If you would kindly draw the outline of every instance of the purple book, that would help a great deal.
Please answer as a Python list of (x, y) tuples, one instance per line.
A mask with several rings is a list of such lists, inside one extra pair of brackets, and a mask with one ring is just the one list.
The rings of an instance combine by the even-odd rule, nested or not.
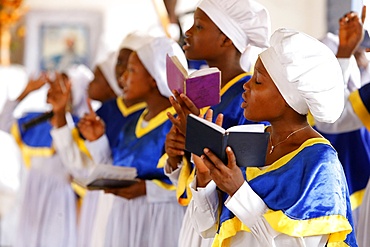
[(220, 102), (221, 72), (216, 67), (210, 68), (206, 68), (194, 71), (190, 74), (188, 74), (187, 70), (183, 67), (176, 56), (171, 57), (167, 55), (166, 60), (167, 78), (167, 82), (169, 87), (171, 91), (176, 89), (179, 93), (183, 93), (189, 97), (197, 107), (199, 109), (204, 107), (216, 105)]

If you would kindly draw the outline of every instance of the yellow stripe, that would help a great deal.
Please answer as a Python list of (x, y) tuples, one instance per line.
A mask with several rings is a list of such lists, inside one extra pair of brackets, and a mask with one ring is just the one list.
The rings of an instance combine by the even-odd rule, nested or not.
[(22, 153), (22, 157), (24, 161), (25, 166), (28, 168), (32, 167), (31, 166), (31, 157), (35, 156), (39, 156), (48, 157), (52, 156), (55, 154), (55, 150), (53, 147), (47, 148), (43, 148), (31, 147), (27, 145), (22, 141), (20, 133), (18, 124), (16, 122), (11, 128), (11, 133), (15, 139), (17, 144), (18, 144)]
[(311, 113), (309, 112), (307, 115), (307, 121), (310, 125), (311, 126), (315, 126), (315, 120)]
[(152, 119), (151, 119), (146, 127), (142, 127), (142, 124), (144, 120), (145, 115), (146, 115), (148, 111), (146, 108), (144, 111), (141, 115), (137, 123), (135, 133), (137, 138), (140, 138), (151, 131), (159, 126), (168, 120), (167, 112), (170, 112), (173, 116), (176, 112), (175, 109), (172, 107), (170, 107), (160, 113)]
[(80, 136), (77, 128), (73, 128), (72, 131), (72, 135), (73, 139), (77, 145), (80, 150), (81, 151), (85, 154), (90, 158), (92, 158), (92, 157), (85, 144), (85, 142)]
[(174, 185), (166, 183), (162, 181), (157, 179), (152, 179), (154, 180), (150, 180), (158, 186), (164, 189), (169, 190), (176, 190), (176, 187)]
[[(183, 159), (183, 165), (180, 172), (177, 190), (176, 194), (179, 204), (186, 206), (188, 205), (192, 197), (191, 189), (190, 189), (189, 185), (194, 178), (195, 174), (195, 168), (191, 170), (191, 165), (189, 161), (184, 156)], [(185, 190), (186, 192), (187, 197), (185, 198), (181, 198), (181, 196), (184, 192)]]
[[(273, 229), (279, 232), (295, 237), (303, 237), (319, 235), (325, 235), (329, 234), (328, 246), (349, 246), (343, 242), (352, 230), (352, 228), (347, 219), (343, 216), (339, 215), (325, 216), (317, 218), (305, 220), (295, 220), (288, 217), (281, 211), (274, 211), (270, 210), (265, 214), (263, 215), (266, 220)], [(232, 237), (236, 235), (237, 232), (241, 231), (250, 232), (250, 229), (245, 225), (236, 217), (235, 217), (222, 223), (220, 233), (216, 235), (212, 247), (219, 247), (230, 246), (230, 241)]]
[(330, 145), (330, 143), (327, 139), (321, 138), (313, 138), (306, 140), (299, 148), (288, 154), (282, 157), (276, 161), (267, 168), (262, 170), (260, 168), (256, 167), (248, 167), (246, 173), (247, 177), (247, 181), (249, 181), (259, 176), (274, 170), (278, 169), (288, 163), (294, 156), (305, 148), (319, 143)]
[(116, 101), (117, 103), (117, 105), (123, 116), (125, 116), (125, 117), (137, 111), (146, 107), (146, 103), (143, 102), (135, 104), (135, 105), (128, 107), (124, 104), (123, 99), (121, 97), (117, 97)]
[(351, 209), (354, 210), (358, 208), (362, 203), (365, 192), (365, 189), (363, 189), (358, 191), (354, 193), (352, 193), (352, 195), (350, 197)]
[(212, 244), (212, 247), (223, 247), (230, 246), (231, 238), (236, 235), (237, 231), (243, 231), (250, 232), (250, 229), (245, 225), (236, 217), (233, 218), (226, 221), (222, 223), (219, 233), (217, 234), (216, 235)]
[(295, 220), (288, 217), (280, 210), (276, 211), (269, 210), (268, 212), (264, 214), (264, 217), (271, 227), (276, 231), (281, 232), (290, 236), (299, 237), (330, 234), (328, 242), (330, 243), (339, 242), (343, 242), (348, 234), (352, 231), (352, 228), (345, 216), (340, 215), (336, 215), (326, 216), (305, 220)]
[(351, 103), (354, 111), (367, 129), (370, 130), (370, 115), (368, 111), (361, 98), (358, 90), (352, 92), (349, 97), (349, 100)]
[(77, 195), (81, 198), (84, 198), (85, 194), (86, 196), (87, 189), (84, 188), (76, 183), (72, 181), (71, 184), (72, 189), (74, 190)]
[(251, 75), (251, 73), (250, 72), (247, 72), (243, 73), (237, 76), (228, 82), (221, 90), (221, 93), (220, 91), (221, 96), (232, 86), (242, 78), (246, 76)]

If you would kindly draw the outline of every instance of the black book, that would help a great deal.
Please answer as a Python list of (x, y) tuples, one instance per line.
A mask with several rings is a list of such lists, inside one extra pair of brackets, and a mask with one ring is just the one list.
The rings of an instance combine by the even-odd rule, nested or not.
[(226, 147), (230, 145), (236, 157), (236, 162), (239, 167), (260, 167), (265, 165), (266, 154), (269, 137), (269, 133), (264, 131), (265, 126), (262, 124), (251, 124), (234, 126), (226, 130), (219, 126), (195, 115), (189, 114), (187, 118), (186, 140), (185, 147), (186, 150), (199, 156), (203, 154), (204, 148), (208, 148), (227, 165)]

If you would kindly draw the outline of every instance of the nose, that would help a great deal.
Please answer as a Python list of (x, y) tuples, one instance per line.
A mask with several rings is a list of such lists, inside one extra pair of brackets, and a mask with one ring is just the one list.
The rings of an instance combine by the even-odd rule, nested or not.
[(185, 33), (185, 38), (187, 38), (191, 36), (191, 32), (193, 31), (191, 31), (194, 26), (194, 23)]

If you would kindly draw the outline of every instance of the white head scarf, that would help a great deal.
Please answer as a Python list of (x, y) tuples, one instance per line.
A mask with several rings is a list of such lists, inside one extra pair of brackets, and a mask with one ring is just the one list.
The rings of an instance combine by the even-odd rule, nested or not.
[(136, 32), (129, 33), (123, 40), (120, 45), (119, 50), (124, 49), (128, 49), (134, 51), (135, 51), (142, 46), (146, 44), (151, 42), (154, 38), (154, 37), (145, 33), (138, 31), (134, 31)]
[(169, 38), (165, 37), (156, 37), (149, 43), (141, 47), (136, 51), (139, 58), (147, 70), (155, 80), (162, 96), (168, 97), (172, 95), (172, 94), (167, 84), (166, 69), (166, 55), (173, 56), (177, 56), (179, 60), (187, 71), (188, 68), (187, 61), (184, 53), (178, 43)]
[(116, 95), (119, 96), (122, 94), (122, 89), (120, 88), (116, 79), (115, 72), (115, 68), (117, 60), (118, 52), (112, 52), (110, 53), (109, 53), (106, 59), (97, 65), (100, 69), (102, 72), (105, 78)]
[(247, 53), (250, 45), (262, 48), (267, 48), (271, 30), (270, 16), (266, 8), (253, 0), (203, 0), (199, 3), (198, 7), (207, 14), (207, 15), (229, 39), (231, 39), (236, 48), (242, 53), (241, 64), (244, 69), (245, 67), (242, 62), (246, 60)]
[(325, 45), (316, 39), (298, 31), (281, 28), (276, 31), (272, 36), (270, 41), (271, 47), (260, 54), (261, 60), (265, 67), (287, 104), (300, 114), (304, 115), (310, 111), (316, 121), (333, 123), (340, 117), (344, 107), (344, 91), (343, 78), (341, 68), (337, 59), (331, 50)]
[(89, 84), (94, 78), (94, 74), (89, 68), (82, 64), (74, 65), (69, 68), (65, 72), (71, 82), (72, 99), (72, 103), (73, 113), (78, 116), (82, 116), (89, 111), (87, 103), (87, 89)]

